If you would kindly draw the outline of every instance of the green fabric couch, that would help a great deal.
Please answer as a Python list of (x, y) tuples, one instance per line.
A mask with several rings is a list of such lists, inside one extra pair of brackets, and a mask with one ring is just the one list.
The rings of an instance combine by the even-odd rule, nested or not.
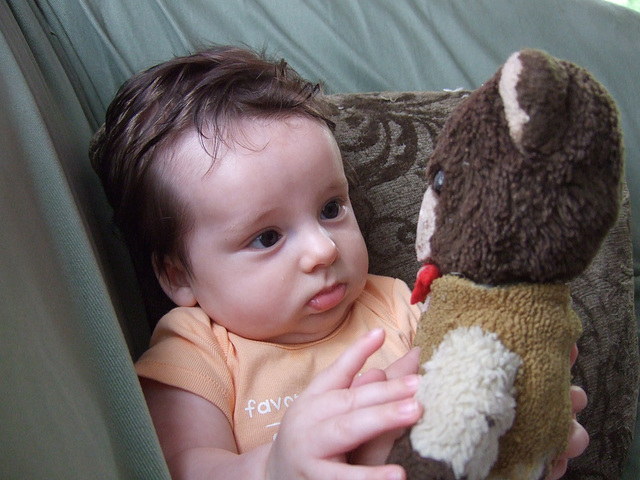
[(370, 248), (374, 272), (400, 276), (411, 284), (416, 268), (412, 247), (417, 210), (424, 186), (420, 171), (445, 118), (464, 93), (446, 93), (444, 89), (474, 89), (490, 76), (512, 51), (525, 47), (538, 47), (588, 68), (610, 91), (619, 104), (625, 137), (629, 193), (620, 220), (591, 270), (572, 284), (576, 309), (587, 326), (575, 375), (592, 400), (582, 419), (593, 436), (589, 450), (572, 464), (568, 479), (640, 479), (639, 448), (631, 445), (638, 394), (637, 324), (633, 313), (634, 281), (639, 289), (640, 261), (640, 105), (636, 81), (640, 58), (640, 14), (594, 0), (0, 0), (0, 403), (0, 479), (67, 479), (84, 478), (165, 479), (168, 475), (131, 362), (145, 349), (150, 333), (145, 302), (128, 255), (111, 222), (109, 209), (87, 158), (87, 148), (117, 87), (132, 73), (166, 59), (216, 42), (246, 45), (286, 58), (305, 78), (323, 81), (333, 100), (339, 144), (355, 173), (353, 188), (358, 217)]

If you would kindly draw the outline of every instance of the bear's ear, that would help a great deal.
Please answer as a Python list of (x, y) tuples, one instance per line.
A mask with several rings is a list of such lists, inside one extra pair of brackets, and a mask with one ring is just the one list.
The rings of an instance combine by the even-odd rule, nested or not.
[(518, 149), (524, 153), (537, 153), (549, 154), (560, 148), (564, 134), (569, 124), (568, 88), (570, 79), (564, 64), (544, 52), (537, 50), (525, 50), (512, 54), (502, 68), (499, 84), (499, 92), (504, 105), (504, 113), (508, 123), (511, 137)]

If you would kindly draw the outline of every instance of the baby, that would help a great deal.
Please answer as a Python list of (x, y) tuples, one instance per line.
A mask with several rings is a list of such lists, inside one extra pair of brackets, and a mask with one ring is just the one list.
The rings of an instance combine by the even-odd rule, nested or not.
[[(411, 347), (420, 311), (410, 304), (410, 289), (400, 280), (369, 275), (366, 247), (352, 209), (342, 160), (319, 88), (301, 79), (284, 61), (273, 63), (249, 51), (233, 47), (221, 47), (166, 62), (134, 76), (118, 91), (91, 149), (92, 161), (114, 210), (115, 219), (133, 254), (150, 263), (165, 294), (177, 305), (158, 322), (148, 351), (135, 364), (167, 463), (174, 478), (286, 478), (403, 479), (406, 473), (398, 466), (382, 464), (399, 430), (415, 423), (422, 412), (413, 398), (417, 385), (418, 354)], [(583, 409), (584, 391), (577, 391), (574, 409)], [(573, 439), (571, 456), (586, 448)]]

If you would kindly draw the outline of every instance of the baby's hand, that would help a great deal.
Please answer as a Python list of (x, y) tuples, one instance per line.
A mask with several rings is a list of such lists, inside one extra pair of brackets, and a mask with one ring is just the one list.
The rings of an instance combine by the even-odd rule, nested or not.
[[(586, 394), (582, 388), (575, 386), (571, 386), (571, 401), (573, 410), (574, 418), (569, 436), (569, 445), (567, 451), (561, 456), (557, 460), (551, 475), (552, 480), (556, 480), (562, 477), (566, 471), (569, 458), (574, 458), (582, 454), (586, 449), (589, 443), (589, 436), (587, 431), (575, 420), (576, 414), (583, 410), (587, 404), (587, 398)], [(577, 346), (574, 345), (571, 354), (571, 366), (575, 363), (578, 353)]]
[[(350, 462), (354, 464), (365, 465), (379, 465), (384, 464), (391, 450), (396, 439), (400, 437), (404, 432), (405, 428), (400, 428), (386, 433), (357, 448), (350, 456)], [(417, 374), (419, 370), (420, 348), (414, 348), (384, 370), (377, 369), (373, 369), (356, 378), (353, 383), (352, 388), (370, 382), (389, 380), (396, 378), (400, 378), (406, 375)]]
[(332, 365), (318, 375), (289, 408), (283, 418), (278, 435), (272, 446), (267, 463), (267, 478), (278, 480), (294, 478), (317, 479), (346, 479), (361, 480), (403, 479), (405, 475), (403, 469), (396, 465), (365, 466), (349, 465), (346, 461), (346, 454), (358, 446), (389, 431), (409, 426), (416, 422), (421, 414), (421, 408), (413, 398), (418, 384), (418, 376), (411, 375), (377, 381), (367, 381), (358, 385), (354, 378), (369, 356), (379, 349), (384, 340), (384, 331), (374, 330), (360, 339), (343, 353)]

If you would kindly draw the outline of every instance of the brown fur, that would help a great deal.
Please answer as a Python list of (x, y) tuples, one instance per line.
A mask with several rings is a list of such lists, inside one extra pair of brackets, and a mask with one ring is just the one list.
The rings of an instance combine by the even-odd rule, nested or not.
[(427, 478), (433, 480), (456, 480), (452, 470), (446, 463), (430, 459), (425, 459), (412, 449), (408, 431), (396, 441), (393, 449), (387, 460), (388, 464), (400, 464), (405, 466), (408, 479), (420, 479)]
[(584, 70), (570, 63), (553, 61), (551, 72), (543, 73), (540, 64), (550, 60), (544, 53), (526, 57), (527, 72), (518, 86), (522, 108), (538, 112), (525, 131), (522, 147), (515, 145), (510, 136), (498, 87), (501, 70), (453, 112), (445, 127), (427, 167), (427, 178), (431, 181), (439, 170), (444, 170), (446, 192), (440, 195), (436, 215), (436, 232), (431, 241), (432, 257), (442, 273), (459, 272), (479, 283), (496, 285), (504, 283), (566, 281), (581, 273), (589, 264), (617, 217), (622, 171), (622, 147), (615, 104), (603, 87)]

